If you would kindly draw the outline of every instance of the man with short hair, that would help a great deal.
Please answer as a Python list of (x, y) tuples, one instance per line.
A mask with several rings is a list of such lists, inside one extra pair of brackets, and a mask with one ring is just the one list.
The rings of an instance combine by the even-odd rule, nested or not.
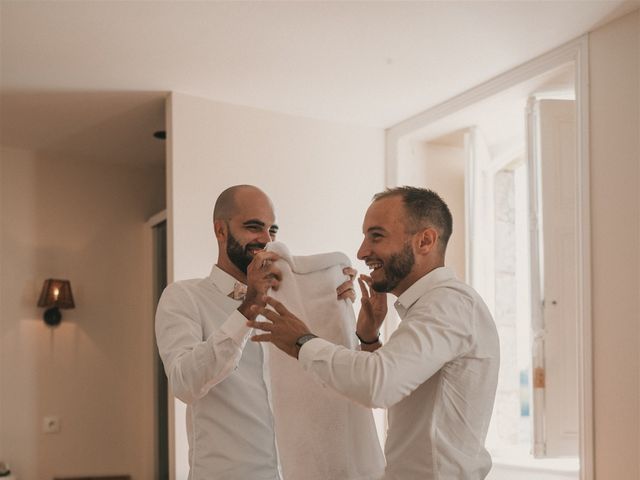
[[(363, 295), (356, 331), (363, 351), (353, 351), (318, 338), (280, 302), (266, 297), (266, 302), (276, 310), (257, 308), (271, 323), (247, 323), (266, 332), (253, 337), (252, 341), (263, 342), (268, 341), (300, 361), (303, 368), (313, 374), (324, 384), (364, 406), (388, 408), (388, 432), (385, 448), (387, 464), (384, 480), (472, 480), (485, 478), (491, 467), (491, 459), (484, 445), (495, 396), (499, 364), (499, 345), (496, 327), (484, 302), (472, 288), (455, 278), (454, 273), (444, 265), (446, 246), (452, 231), (452, 218), (446, 203), (433, 191), (411, 187), (400, 187), (377, 194), (366, 214), (363, 227), (364, 239), (357, 255), (372, 269), (370, 277), (362, 275), (359, 280)], [(399, 326), (383, 346), (379, 339), (379, 330), (386, 317), (386, 292), (398, 297), (395, 307), (401, 319)]]
[[(219, 247), (218, 259), (208, 278), (179, 281), (168, 286), (162, 294), (156, 313), (156, 334), (158, 347), (173, 394), (187, 404), (187, 427), (189, 446), (190, 480), (281, 480), (274, 428), (268, 373), (266, 369), (264, 345), (247, 342), (251, 329), (246, 326), (247, 319), (255, 319), (255, 308), (264, 305), (263, 297), (269, 288), (277, 289), (282, 275), (273, 263), (279, 255), (264, 250), (267, 243), (274, 240), (278, 231), (272, 202), (261, 189), (248, 185), (237, 185), (222, 192), (216, 202), (213, 217), (214, 231)], [(338, 299), (354, 298), (353, 283), (350, 279), (337, 288)], [(355, 275), (355, 269), (345, 269), (346, 275)]]

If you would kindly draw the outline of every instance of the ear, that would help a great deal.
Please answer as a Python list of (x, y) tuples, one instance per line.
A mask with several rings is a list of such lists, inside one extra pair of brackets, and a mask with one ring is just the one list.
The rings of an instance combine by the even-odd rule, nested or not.
[(216, 220), (213, 225), (214, 229), (214, 233), (218, 242), (221, 242), (226, 239), (227, 235), (227, 225), (225, 221), (223, 220)]
[(419, 252), (423, 254), (427, 254), (437, 249), (439, 237), (439, 233), (434, 227), (429, 227), (419, 232), (418, 231), (417, 247)]

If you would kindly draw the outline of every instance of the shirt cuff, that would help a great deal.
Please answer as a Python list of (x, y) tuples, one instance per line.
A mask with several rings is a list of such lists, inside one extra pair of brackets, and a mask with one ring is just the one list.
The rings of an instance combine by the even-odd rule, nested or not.
[(252, 328), (246, 325), (248, 319), (241, 313), (235, 309), (219, 329), (225, 335), (233, 340), (236, 345), (243, 347), (247, 340), (252, 329)]
[(298, 359), (303, 369), (307, 371), (312, 363), (316, 358), (320, 351), (326, 347), (334, 346), (335, 345), (321, 338), (313, 338), (305, 343), (301, 348), (299, 352)]

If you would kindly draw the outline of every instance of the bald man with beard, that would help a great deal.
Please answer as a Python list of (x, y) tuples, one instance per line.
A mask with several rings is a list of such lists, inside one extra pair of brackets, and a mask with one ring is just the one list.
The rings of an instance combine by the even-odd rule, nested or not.
[[(264, 306), (264, 296), (269, 288), (278, 289), (282, 274), (273, 264), (279, 255), (264, 250), (267, 243), (275, 240), (278, 232), (273, 204), (264, 192), (252, 185), (237, 185), (222, 191), (216, 202), (213, 215), (214, 232), (218, 243), (218, 259), (207, 278), (178, 281), (166, 287), (159, 302), (156, 315), (156, 335), (158, 347), (174, 395), (187, 404), (187, 428), (189, 447), (190, 480), (282, 480), (277, 451), (268, 374), (266, 370), (264, 346), (248, 341), (252, 329), (247, 326), (247, 320), (254, 320), (256, 308)], [(345, 274), (352, 277), (337, 288), (337, 299), (354, 298), (353, 281), (355, 270), (345, 268)]]

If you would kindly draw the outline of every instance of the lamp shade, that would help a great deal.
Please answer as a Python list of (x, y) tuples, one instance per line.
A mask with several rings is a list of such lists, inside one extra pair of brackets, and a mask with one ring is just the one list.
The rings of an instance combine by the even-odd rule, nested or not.
[(54, 307), (64, 309), (68, 309), (75, 308), (75, 306), (70, 284), (69, 280), (53, 279), (47, 279), (44, 282), (38, 302), (38, 307), (43, 307), (47, 308)]

